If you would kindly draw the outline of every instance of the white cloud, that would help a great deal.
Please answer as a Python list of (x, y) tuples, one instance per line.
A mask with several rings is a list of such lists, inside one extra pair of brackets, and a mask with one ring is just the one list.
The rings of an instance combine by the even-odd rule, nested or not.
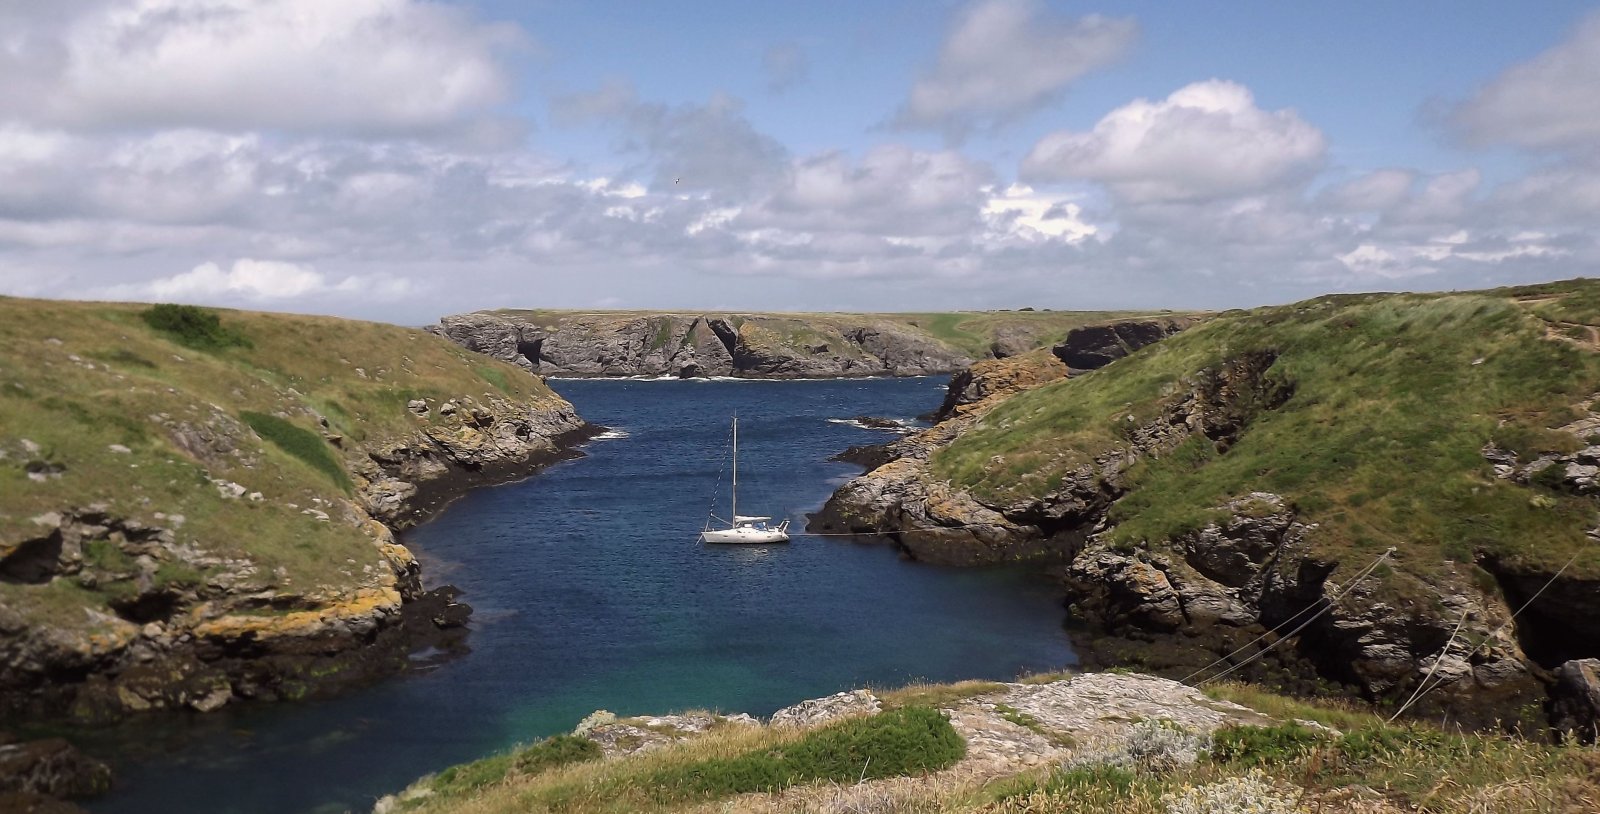
[(1082, 207), (1070, 196), (1045, 194), (1023, 184), (1012, 184), (1004, 189), (993, 191), (983, 207), (983, 214), (990, 229), (999, 235), (1019, 237), (1026, 240), (1057, 239), (1072, 243), (1094, 235), (1100, 230), (1084, 220)]
[(1053, 102), (1072, 81), (1123, 56), (1137, 37), (1138, 27), (1132, 19), (1113, 19), (1093, 15), (1076, 19), (1052, 16), (1038, 0), (980, 0), (960, 11), (946, 37), (935, 65), (917, 81), (891, 123), (897, 127), (911, 129), (937, 129), (957, 137), (976, 125), (1000, 123)]
[(391, 300), (413, 293), (413, 286), (409, 281), (385, 276), (349, 276), (335, 283), (311, 266), (285, 262), (240, 258), (225, 270), (214, 262), (203, 263), (186, 272), (143, 282), (102, 287), (85, 293), (89, 296), (146, 300), (189, 302), (235, 301), (257, 303), (299, 299), (314, 295), (336, 292), (354, 293)]
[(922, 151), (901, 145), (887, 144), (872, 147), (858, 161), (841, 152), (828, 152), (795, 161), (783, 180), (762, 200), (746, 209), (734, 225), (743, 228), (771, 227), (792, 231), (855, 233), (901, 237), (936, 234), (963, 235), (975, 225), (985, 199), (983, 188), (993, 180), (993, 170), (954, 151)]
[(1600, 149), (1600, 11), (1589, 14), (1566, 40), (1499, 75), (1453, 111), (1449, 121), (1469, 142), (1480, 145), (1503, 144), (1533, 149), (1577, 150), (1592, 153)]
[(498, 56), (524, 40), (513, 26), (481, 23), (459, 7), (421, 0), (123, 0), (109, 4), (77, 5), (69, 17), (43, 3), (30, 14), (13, 13), (5, 47), (0, 47), (0, 73), (9, 77), (0, 93), (0, 116), (79, 128), (194, 127), (233, 131), (257, 129), (378, 134), (433, 132), (458, 127), (464, 119), (480, 116), (510, 97), (510, 79)]
[(1037, 143), (1022, 163), (1023, 177), (1041, 180), (1091, 180), (1105, 183), (1119, 200), (1132, 203), (1207, 199), (1258, 192), (1307, 179), (1322, 163), (1327, 144), (1321, 132), (1290, 110), (1264, 111), (1256, 106), (1251, 92), (1242, 85), (1218, 79), (1190, 84), (1160, 101), (1137, 100), (1108, 113), (1088, 132), (1061, 131), (1047, 135)]

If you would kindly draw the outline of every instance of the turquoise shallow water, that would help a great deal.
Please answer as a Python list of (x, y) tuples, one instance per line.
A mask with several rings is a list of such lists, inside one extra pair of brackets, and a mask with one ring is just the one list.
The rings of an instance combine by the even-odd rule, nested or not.
[(584, 458), (557, 465), (528, 481), (474, 492), (404, 538), (423, 560), (430, 582), (456, 584), (474, 609), (469, 656), (325, 702), (254, 707), (145, 725), (118, 758), (119, 788), (90, 811), (273, 814), (369, 810), (373, 799), (433, 770), (566, 729), (597, 708), (628, 714), (700, 707), (765, 714), (795, 701), (863, 685), (893, 686), (917, 679), (1003, 678), (1074, 663), (1057, 591), (1038, 575), (1019, 569), (950, 569), (905, 562), (889, 547), (814, 536), (771, 547), (708, 547), (695, 541), (726, 468), (729, 416), (737, 409), (741, 423), (741, 511), (791, 517), (796, 529), (856, 467), (825, 460), (846, 447), (891, 436), (831, 421), (861, 415), (909, 418), (937, 406), (943, 381), (905, 379), (801, 382), (563, 381), (554, 384), (589, 421), (614, 427), (622, 437), (592, 442)]

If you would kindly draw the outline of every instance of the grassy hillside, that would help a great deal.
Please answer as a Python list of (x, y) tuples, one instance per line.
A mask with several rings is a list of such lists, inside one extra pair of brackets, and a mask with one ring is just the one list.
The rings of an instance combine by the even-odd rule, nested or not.
[[(538, 380), (520, 369), (473, 354), (425, 332), (388, 325), (307, 316), (189, 309), (151, 311), (140, 305), (0, 299), (0, 555), (41, 531), (36, 516), (98, 508), (103, 515), (173, 529), (177, 546), (199, 549), (193, 560), (251, 564), (258, 582), (303, 595), (338, 594), (363, 582), (365, 569), (376, 560), (372, 528), (348, 517), (353, 485), (348, 461), (360, 457), (359, 447), (410, 437), (443, 419), (436, 410), (421, 418), (406, 410), (408, 399), (496, 395), (531, 402), (558, 399)], [(105, 611), (108, 603), (132, 591), (145, 568), (115, 540), (89, 542), (84, 559), (128, 578), (108, 581), (0, 579), (0, 602), (33, 621), (67, 627), (97, 624), (82, 608)], [(212, 575), (205, 569), (163, 561), (152, 577), (157, 584), (200, 585)]]
[[(1288, 397), (1280, 405), (1241, 405), (1247, 423), (1226, 450), (1197, 435), (1171, 454), (1139, 463), (1129, 476), (1130, 492), (1111, 509), (1119, 541), (1158, 540), (1205, 524), (1226, 500), (1262, 490), (1285, 496), (1305, 522), (1318, 524), (1311, 539), (1330, 553), (1368, 555), (1399, 545), (1406, 567), (1425, 570), (1441, 560), (1469, 561), (1476, 552), (1539, 568), (1557, 568), (1582, 545), (1597, 519), (1592, 501), (1535, 483), (1527, 486), (1494, 477), (1482, 451), (1490, 441), (1516, 452), (1526, 462), (1546, 453), (1571, 452), (1596, 438), (1555, 430), (1590, 415), (1587, 402), (1600, 390), (1600, 283), (1578, 282), (1460, 294), (1329, 296), (1294, 305), (1228, 313), (1094, 373), (1047, 385), (1009, 400), (934, 458), (933, 474), (988, 500), (1007, 503), (1041, 497), (1061, 483), (1063, 474), (1124, 443), (1130, 429), (1152, 422), (1204, 372), (1255, 352), (1271, 360), (1262, 389)], [(1600, 546), (1580, 555), (1572, 574), (1600, 574)]]
[[(990, 345), (997, 337), (1012, 331), (1035, 339), (1030, 346), (1044, 346), (1061, 340), (1072, 328), (1110, 320), (1138, 318), (1171, 312), (1121, 311), (1045, 311), (915, 312), (893, 313), (799, 312), (730, 313), (735, 325), (746, 319), (760, 318), (770, 329), (785, 332), (777, 341), (791, 345), (803, 345), (815, 340), (813, 326), (823, 324), (836, 328), (859, 324), (864, 321), (882, 321), (918, 330), (971, 358), (983, 358), (990, 355)], [(695, 316), (694, 312), (648, 311), (585, 311), (542, 309), (504, 309), (493, 312), (516, 317), (552, 330), (571, 317), (632, 319), (647, 317)]]

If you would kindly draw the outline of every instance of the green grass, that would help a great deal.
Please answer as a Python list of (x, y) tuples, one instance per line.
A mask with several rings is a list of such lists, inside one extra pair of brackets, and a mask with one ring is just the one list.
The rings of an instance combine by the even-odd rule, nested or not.
[[(1534, 568), (1558, 565), (1584, 543), (1584, 530), (1595, 525), (1595, 508), (1585, 499), (1494, 479), (1480, 449), (1493, 438), (1528, 452), (1571, 450), (1572, 439), (1549, 430), (1573, 418), (1572, 405), (1600, 389), (1600, 355), (1567, 342), (1545, 339), (1547, 324), (1535, 311), (1559, 308), (1569, 318), (1600, 322), (1598, 283), (1576, 282), (1544, 287), (1540, 295), (1557, 299), (1532, 308), (1499, 292), (1440, 295), (1327, 296), (1300, 304), (1225, 314), (1094, 373), (1037, 388), (1008, 400), (933, 459), (933, 474), (996, 504), (1033, 500), (1059, 486), (1065, 474), (1126, 443), (1128, 429), (1152, 422), (1202, 374), (1250, 353), (1272, 354), (1260, 390), (1293, 393), (1281, 406), (1244, 405), (1245, 429), (1225, 453), (1201, 438), (1135, 465), (1125, 476), (1128, 493), (1111, 509), (1115, 540), (1125, 544), (1154, 544), (1217, 519), (1216, 507), (1253, 490), (1282, 494), (1304, 521), (1318, 523), (1311, 541), (1334, 559), (1369, 557), (1392, 545), (1401, 548), (1401, 569), (1424, 574), (1444, 560), (1466, 560), (1479, 552)], [(1599, 549), (1579, 558), (1580, 573), (1600, 574)]]
[(603, 755), (598, 743), (585, 738), (568, 735), (557, 735), (517, 749), (466, 764), (450, 767), (439, 773), (431, 783), (436, 793), (452, 796), (462, 796), (491, 785), (503, 782), (509, 774), (535, 775), (561, 766), (598, 759)]
[(508, 394), (512, 393), (510, 383), (504, 371), (493, 367), (480, 365), (475, 368), (475, 373), (491, 384), (502, 393)]
[(776, 791), (798, 783), (821, 781), (849, 782), (933, 771), (952, 764), (965, 754), (965, 743), (939, 712), (927, 707), (904, 707), (870, 717), (846, 720), (811, 732), (799, 740), (776, 749), (757, 749), (729, 758), (714, 758), (662, 769), (648, 780), (660, 802), (721, 797), (740, 793)]
[[(620, 814), (642, 811), (709, 812), (832, 812), (1036, 814), (1078, 812), (1105, 814), (1170, 814), (1169, 800), (1198, 786), (1249, 776), (1264, 780), (1308, 811), (1359, 811), (1378, 814), (1418, 811), (1434, 814), (1563, 814), (1595, 810), (1600, 797), (1600, 753), (1590, 746), (1554, 745), (1504, 735), (1450, 732), (1425, 724), (1397, 726), (1340, 702), (1315, 702), (1274, 695), (1260, 688), (1224, 683), (1207, 688), (1211, 696), (1236, 700), (1269, 715), (1338, 723), (1342, 734), (1290, 723), (1218, 729), (1211, 748), (1193, 766), (1155, 769), (1151, 764), (1076, 762), (1030, 768), (1020, 761), (999, 776), (936, 772), (964, 753), (959, 737), (933, 709), (911, 706), (810, 730), (744, 726), (719, 727), (652, 750), (604, 761), (566, 758), (582, 744), (520, 749), (421, 780), (406, 796), (406, 810), (442, 814)], [(880, 697), (963, 699), (985, 682), (962, 682), (950, 685), (922, 684), (883, 692)], [(1386, 802), (1383, 807), (1351, 808), (1351, 793)], [(519, 768), (540, 748), (562, 756)], [(910, 779), (858, 787), (862, 778), (904, 777)]]
[(243, 411), (239, 417), (262, 438), (325, 475), (343, 491), (350, 494), (354, 486), (341, 463), (330, 450), (326, 441), (318, 434), (279, 417), (252, 411)]
[[(186, 522), (173, 530), (177, 543), (223, 559), (248, 559), (282, 591), (330, 594), (361, 582), (361, 564), (384, 567), (369, 530), (342, 522), (322, 522), (301, 513), (304, 508), (337, 506), (348, 498), (350, 464), (367, 455), (363, 447), (403, 441), (447, 420), (435, 413), (417, 417), (404, 406), (409, 398), (448, 399), (491, 394), (534, 406), (560, 402), (536, 377), (421, 331), (390, 325), (320, 317), (207, 309), (222, 328), (250, 340), (215, 352), (192, 353), (174, 331), (150, 326), (145, 305), (0, 299), (0, 464), (0, 544), (26, 539), (37, 533), (30, 517), (103, 503), (109, 515), (155, 526), (170, 526), (154, 514), (183, 515)], [(84, 609), (104, 612), (118, 587), (61, 587), (62, 580), (46, 585), (0, 584), (0, 603), (31, 622), (91, 633), (99, 624)], [(175, 442), (179, 432), (224, 436), (231, 449), (187, 451)], [(230, 480), (265, 495), (262, 501), (224, 499), (207, 478)], [(313, 415), (322, 414), (344, 439), (342, 449), (321, 439)], [(171, 568), (157, 573), (157, 580), (180, 584), (204, 577)], [(27, 478), (29, 467), (52, 466), (58, 475), (40, 482)], [(252, 430), (242, 419), (246, 413), (268, 417)], [(129, 447), (129, 453), (110, 453), (113, 444)], [(41, 451), (25, 453), (24, 438)]]

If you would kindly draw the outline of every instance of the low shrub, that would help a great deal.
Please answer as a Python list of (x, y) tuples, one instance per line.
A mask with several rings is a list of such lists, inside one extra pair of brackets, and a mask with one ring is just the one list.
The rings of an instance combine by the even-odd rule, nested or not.
[(1297, 759), (1319, 744), (1327, 741), (1326, 735), (1299, 724), (1291, 722), (1268, 727), (1235, 725), (1220, 728), (1213, 733), (1210, 754), (1212, 760), (1217, 763), (1256, 766), (1276, 764)]
[(570, 735), (558, 735), (535, 743), (513, 755), (512, 764), (517, 771), (527, 774), (535, 774), (558, 766), (600, 758), (604, 752), (597, 743), (587, 738)]
[(602, 751), (598, 744), (586, 738), (569, 735), (558, 735), (510, 752), (496, 755), (445, 769), (434, 777), (430, 785), (433, 792), (444, 795), (462, 795), (502, 782), (513, 772), (530, 776), (561, 766), (601, 758)]
[(196, 350), (214, 352), (233, 347), (252, 347), (251, 342), (236, 330), (224, 325), (216, 314), (209, 310), (189, 305), (159, 304), (142, 311), (140, 316), (148, 326), (179, 344)]
[(339, 461), (329, 449), (326, 442), (317, 434), (276, 416), (245, 410), (239, 417), (262, 438), (328, 476), (337, 485), (348, 494), (353, 490), (353, 484)]

